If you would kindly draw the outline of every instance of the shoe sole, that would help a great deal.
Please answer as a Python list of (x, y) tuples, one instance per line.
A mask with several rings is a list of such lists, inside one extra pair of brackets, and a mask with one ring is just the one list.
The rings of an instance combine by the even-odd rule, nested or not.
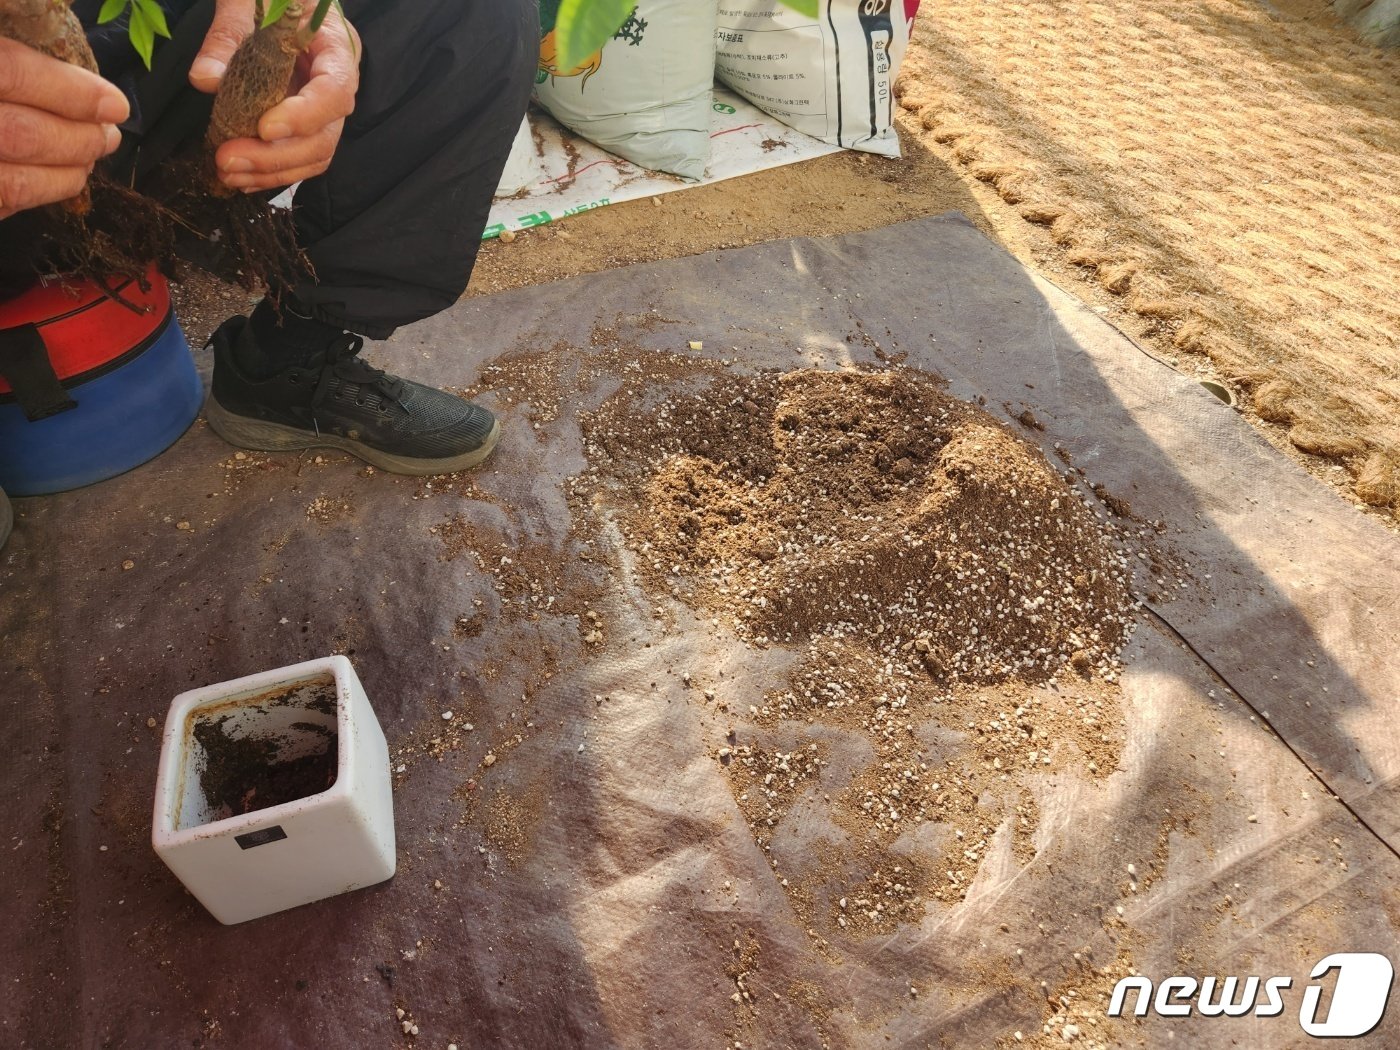
[(246, 449), (266, 451), (289, 451), (316, 448), (330, 448), (344, 451), (388, 472), (405, 475), (426, 476), (458, 472), (477, 466), (489, 456), (497, 443), (500, 431), (499, 420), (495, 421), (483, 443), (478, 448), (454, 457), (431, 459), (399, 456), (373, 448), (357, 440), (328, 434), (310, 434), (304, 430), (286, 425), (239, 416), (225, 409), (211, 396), (205, 404), (205, 416), (211, 428), (228, 443)]

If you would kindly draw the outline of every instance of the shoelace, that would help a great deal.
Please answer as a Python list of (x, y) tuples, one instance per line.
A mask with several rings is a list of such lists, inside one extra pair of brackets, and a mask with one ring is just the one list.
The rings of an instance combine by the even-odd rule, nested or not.
[(331, 344), (326, 353), (325, 364), (311, 402), (313, 414), (328, 395), (335, 379), (371, 388), (386, 399), (406, 409), (403, 403), (404, 382), (369, 364), (358, 357), (364, 345), (363, 337), (346, 332)]

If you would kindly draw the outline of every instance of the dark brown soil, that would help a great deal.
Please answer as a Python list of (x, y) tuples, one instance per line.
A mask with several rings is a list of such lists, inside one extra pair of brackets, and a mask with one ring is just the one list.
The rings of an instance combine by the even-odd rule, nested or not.
[(200, 775), (201, 786), (212, 808), (232, 816), (242, 815), (311, 796), (329, 788), (336, 779), (338, 752), (336, 735), (321, 727), (306, 722), (297, 728), (324, 732), (325, 748), (319, 752), (279, 763), (275, 758), (284, 740), (275, 736), (232, 737), (225, 729), (229, 716), (216, 720), (196, 723), (193, 735), (205, 751), (208, 760)]
[(1092, 511), (1035, 449), (980, 409), (949, 397), (932, 375), (905, 368), (879, 372), (800, 372), (720, 377), (701, 393), (673, 396), (652, 413), (638, 414), (631, 399), (612, 399), (583, 422), (602, 488), (622, 504), (621, 530), (637, 550), (649, 552), (638, 566), (653, 586), (728, 624), (752, 643), (805, 644), (821, 639), (870, 638), (887, 657), (941, 683), (1045, 682), (1069, 664), (1111, 675), (1132, 618), (1124, 558)]

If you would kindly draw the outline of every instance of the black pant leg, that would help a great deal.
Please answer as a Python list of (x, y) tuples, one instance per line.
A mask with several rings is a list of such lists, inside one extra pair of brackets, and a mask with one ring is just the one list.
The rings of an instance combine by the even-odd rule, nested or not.
[[(138, 61), (127, 65), (117, 83), (127, 93), (133, 107), (130, 121), (124, 127), (123, 144), (106, 162), (108, 174), (146, 189), (150, 177), (159, 171), (168, 160), (189, 143), (203, 141), (213, 104), (213, 96), (194, 89), (188, 81), (189, 68), (201, 49), (214, 14), (215, 0), (200, 0), (181, 6), (167, 1), (171, 39), (158, 41), (151, 70), (145, 72)], [(102, 72), (111, 78), (105, 64)]]
[(294, 288), (296, 298), (318, 317), (373, 338), (384, 338), (397, 327), (444, 310), (460, 297), (469, 279), (489, 213), (491, 200), (528, 101), (538, 57), (538, 12), (535, 0), (347, 0), (345, 10), (363, 39), (360, 93), (329, 171), (302, 184), (296, 196), (297, 231), (317, 273), (315, 283)]

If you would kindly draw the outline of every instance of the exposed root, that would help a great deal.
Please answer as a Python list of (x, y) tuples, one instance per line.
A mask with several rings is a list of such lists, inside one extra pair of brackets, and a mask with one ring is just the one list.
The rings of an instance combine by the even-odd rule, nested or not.
[(88, 279), (106, 287), (122, 279), (140, 279), (153, 261), (172, 279), (182, 242), (219, 246), (220, 275), (251, 290), (294, 285), (314, 275), (311, 266), (298, 245), (290, 211), (271, 207), (260, 195), (237, 194), (228, 198), (213, 198), (190, 172), (201, 170), (199, 160), (175, 161), (152, 195), (142, 194), (95, 173), (90, 182), (93, 206), (84, 214), (63, 205), (47, 206), (32, 213), (34, 234), (10, 246), (22, 257), (5, 259), (5, 273), (30, 272), (37, 278), (60, 276)]
[(89, 181), (93, 207), (81, 212), (65, 203), (37, 209), (32, 215), (35, 235), (18, 241), (8, 247), (22, 257), (7, 260), (6, 267), (31, 271), (36, 277), (59, 275), (90, 279), (105, 286), (114, 279), (141, 279), (151, 262), (173, 258), (173, 216), (160, 204), (96, 174)]

